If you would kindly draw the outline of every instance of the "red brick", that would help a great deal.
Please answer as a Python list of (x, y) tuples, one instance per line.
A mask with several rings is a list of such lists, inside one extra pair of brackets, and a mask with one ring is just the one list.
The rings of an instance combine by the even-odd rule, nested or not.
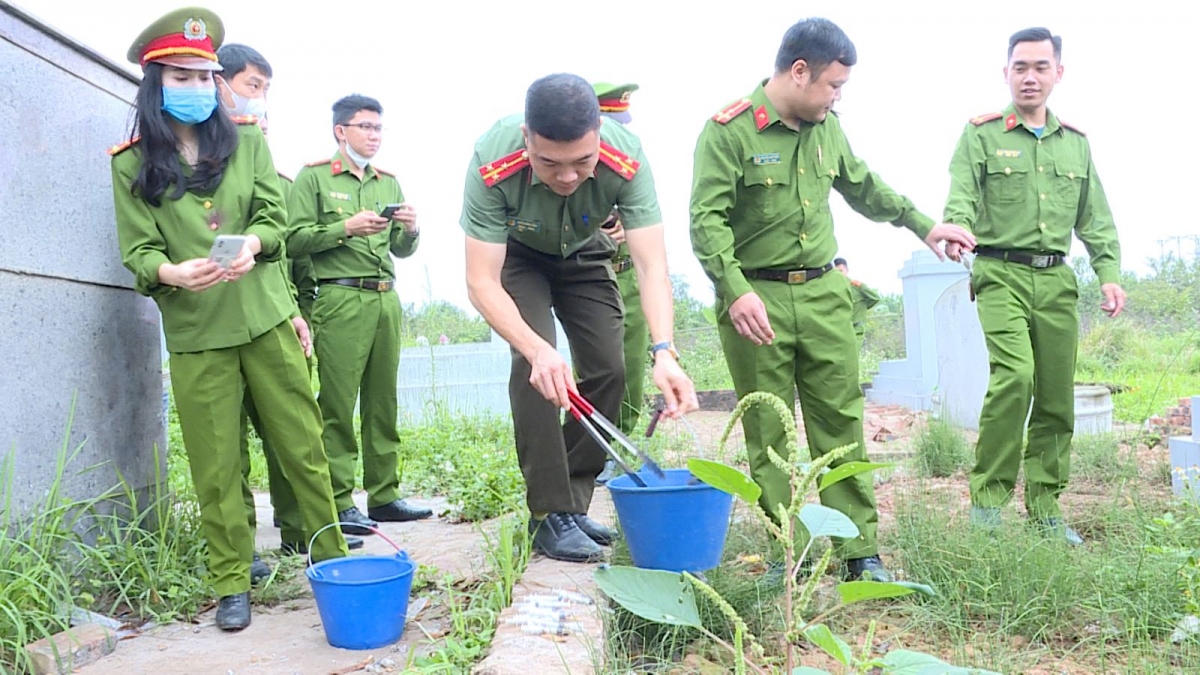
[(83, 624), (25, 646), (34, 666), (33, 675), (67, 674), (73, 670), (89, 664), (113, 652), (117, 645), (117, 636), (105, 627), (98, 624)]

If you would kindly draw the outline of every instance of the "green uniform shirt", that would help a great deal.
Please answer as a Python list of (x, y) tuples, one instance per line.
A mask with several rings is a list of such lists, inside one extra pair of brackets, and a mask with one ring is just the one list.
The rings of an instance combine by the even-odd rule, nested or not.
[(865, 321), (869, 310), (879, 303), (881, 298), (878, 292), (858, 281), (852, 281), (851, 283), (853, 290), (852, 323), (857, 324)]
[(981, 116), (967, 125), (954, 152), (950, 167), (951, 185), (943, 220), (963, 226), (975, 234), (979, 246), (1068, 254), (1072, 230), (1084, 244), (1100, 283), (1117, 283), (1121, 266), (1119, 242), (1112, 214), (1091, 157), (1089, 142), (1083, 134), (1063, 125), (1050, 111), (1040, 140), (1010, 104), (1002, 114)]
[(923, 239), (935, 223), (918, 211), (910, 200), (896, 193), (853, 154), (836, 115), (830, 113), (821, 124), (805, 124), (797, 131), (783, 124), (761, 85), (747, 98), (716, 115), (727, 123), (710, 120), (701, 133), (695, 153), (693, 186), (691, 196), (691, 234), (694, 251), (710, 278), (717, 284), (717, 293), (730, 302), (753, 290), (741, 270), (818, 268), (829, 263), (837, 251), (829, 202), (830, 189), (836, 189), (857, 212), (874, 221), (886, 221), (908, 228)]
[(258, 263), (279, 261), (283, 248), (285, 211), (276, 173), (264, 136), (256, 123), (238, 124), (238, 147), (230, 157), (222, 181), (213, 194), (204, 195), (186, 191), (179, 200), (169, 199), (170, 187), (157, 208), (131, 193), (130, 187), (141, 166), (141, 153), (136, 145), (116, 152), (111, 161), (118, 239), (125, 266), (134, 274), (136, 290), (155, 299), (160, 309), (168, 352), (183, 353), (220, 349), (245, 344), (273, 328), (292, 315), (296, 305), (275, 265), (259, 264), (239, 280), (196, 293), (160, 283), (157, 269), (164, 263), (178, 263), (197, 258), (207, 258), (217, 235), (257, 235), (263, 244)]
[(417, 248), (418, 238), (407, 233), (402, 224), (394, 221), (388, 229), (374, 235), (354, 237), (346, 234), (344, 222), (363, 209), (379, 213), (388, 204), (404, 202), (404, 196), (395, 177), (368, 164), (362, 181), (348, 170), (348, 162), (338, 152), (331, 159), (306, 166), (297, 174), (288, 203), (288, 251), (295, 256), (309, 256), (315, 277), (319, 279), (350, 278), (394, 278), (394, 266), (389, 254), (402, 258), (412, 255)]
[[(661, 216), (651, 171), (638, 138), (622, 125), (605, 121), (600, 127), (601, 159), (594, 173), (569, 197), (558, 196), (537, 178), (522, 151), (524, 144), (521, 128), (524, 115), (518, 114), (500, 120), (477, 142), (466, 180), (463, 209), (460, 224), (469, 237), (489, 243), (505, 243), (509, 237), (537, 251), (565, 258), (575, 253), (594, 237), (615, 206), (619, 208), (625, 229), (634, 229), (661, 223)], [(495, 179), (490, 188), (482, 173), (490, 173)], [(512, 162), (507, 168), (501, 168), (505, 161)]]
[[(286, 258), (288, 263), (285, 269), (288, 273), (288, 284), (302, 309), (307, 311), (315, 297), (316, 279), (309, 256), (297, 256), (288, 251)], [(293, 183), (292, 179), (279, 172), (279, 181), (285, 204), (290, 198)]]

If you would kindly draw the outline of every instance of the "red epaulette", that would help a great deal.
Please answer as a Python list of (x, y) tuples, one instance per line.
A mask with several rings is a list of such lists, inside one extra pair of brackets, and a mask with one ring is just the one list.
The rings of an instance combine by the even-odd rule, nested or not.
[(487, 187), (492, 187), (507, 178), (517, 173), (530, 164), (527, 150), (522, 148), (480, 167), (479, 171)]
[(1059, 118), (1058, 120), (1060, 125), (1065, 128), (1069, 129), (1081, 135), (1086, 137), (1086, 133), (1077, 127)]
[(306, 164), (305, 166), (312, 167), (323, 165), (331, 162), (331, 158), (324, 158), (326, 159), (317, 160)]
[(862, 283), (861, 281), (855, 280), (851, 280), (851, 282), (852, 286), (857, 287), (861, 287)]
[(137, 136), (125, 142), (113, 146), (106, 151), (110, 156), (114, 156), (133, 146), (140, 141), (140, 136)]
[(640, 162), (630, 157), (606, 142), (601, 141), (600, 146), (600, 161), (626, 180), (632, 180), (640, 167)]
[(375, 171), (380, 174), (395, 178), (395, 174), (389, 171), (382, 169), (378, 167), (375, 167)]
[(970, 123), (976, 126), (980, 126), (985, 123), (1003, 118), (1003, 113), (994, 112), (977, 116), (970, 119)]
[(258, 117), (254, 115), (239, 115), (230, 117), (235, 124), (245, 125), (258, 123)]
[(744, 98), (728, 106), (713, 116), (713, 120), (723, 125), (726, 124), (735, 117), (749, 109), (753, 102), (748, 98)]

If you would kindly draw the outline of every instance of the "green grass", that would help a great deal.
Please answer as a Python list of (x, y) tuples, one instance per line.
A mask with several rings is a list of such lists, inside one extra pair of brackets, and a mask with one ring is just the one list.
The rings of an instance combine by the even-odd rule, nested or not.
[(1096, 382), (1119, 385), (1126, 390), (1113, 394), (1114, 420), (1140, 424), (1151, 416), (1163, 415), (1166, 408), (1177, 405), (1177, 398), (1200, 393), (1200, 333), (1195, 330), (1181, 333), (1158, 330), (1118, 319), (1099, 323), (1081, 338), (1076, 380), (1082, 382)]
[(944, 420), (938, 419), (930, 419), (913, 440), (913, 447), (916, 465), (920, 475), (928, 477), (949, 477), (970, 466), (973, 458), (972, 452), (960, 430)]
[(1116, 484), (1136, 478), (1140, 474), (1131, 446), (1122, 445), (1120, 436), (1112, 433), (1090, 435), (1076, 435), (1073, 439), (1071, 454), (1071, 472), (1072, 478), (1108, 484)]
[[(1120, 672), (1196, 672), (1200, 665), (1200, 649), (1194, 644), (1172, 646), (1165, 640), (1180, 617), (1184, 597), (1173, 582), (1180, 562), (1149, 550), (1157, 542), (1147, 527), (1162, 508), (1173, 508), (1149, 495), (1123, 489), (1076, 516), (1074, 523), (1090, 542), (1078, 549), (1045, 538), (1011, 513), (997, 532), (979, 531), (967, 526), (962, 508), (951, 497), (917, 487), (896, 500), (896, 528), (889, 539), (908, 578), (933, 585), (939, 595), (925, 602), (905, 604), (906, 632), (934, 643), (960, 663), (1012, 672), (1031, 666), (1030, 656), (1010, 647), (1015, 644), (1041, 646), (1059, 656), (1068, 655), (1078, 664), (1107, 668), (1138, 662), (1137, 669)], [(1192, 523), (1192, 536), (1200, 536), (1200, 525)]]
[[(71, 449), (64, 443), (57, 453), (54, 478), (42, 502), (23, 514), (14, 511), (12, 501), (13, 466), (11, 456), (0, 468), (0, 483), (6, 495), (0, 517), (0, 672), (23, 672), (31, 668), (23, 645), (65, 630), (73, 606), (117, 617), (136, 624), (143, 619), (164, 620), (180, 616), (189, 617), (213, 595), (203, 576), (204, 543), (199, 531), (198, 509), (192, 500), (155, 489), (146, 497), (122, 482), (90, 499), (67, 499), (62, 493), (64, 478), (91, 470), (76, 464), (82, 445)], [(69, 437), (70, 421), (63, 437)]]

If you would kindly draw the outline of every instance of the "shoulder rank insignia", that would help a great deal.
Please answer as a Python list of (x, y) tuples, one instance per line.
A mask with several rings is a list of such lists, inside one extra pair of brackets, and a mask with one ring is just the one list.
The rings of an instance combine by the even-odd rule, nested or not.
[(380, 168), (375, 166), (376, 173), (391, 177), (395, 177), (395, 173)]
[(855, 287), (860, 287), (862, 286), (862, 282), (858, 280), (851, 280), (851, 285)]
[(258, 123), (258, 117), (254, 115), (238, 115), (231, 118), (235, 124), (243, 125), (256, 124)]
[(976, 126), (980, 126), (985, 123), (1003, 118), (1002, 113), (989, 113), (977, 116), (970, 119), (970, 123)]
[(307, 163), (305, 166), (309, 167), (313, 167), (323, 165), (331, 162), (331, 159), (327, 158), (322, 159)]
[(630, 157), (626, 154), (605, 142), (601, 141), (600, 146), (600, 161), (626, 180), (632, 180), (636, 173), (640, 167), (640, 162)]
[(507, 178), (517, 173), (530, 164), (526, 148), (522, 148), (478, 168), (486, 187), (492, 187)]
[(727, 123), (737, 116), (750, 108), (753, 102), (748, 98), (744, 98), (728, 106), (713, 116), (713, 120), (723, 125)]
[(140, 135), (127, 141), (113, 146), (106, 151), (110, 156), (114, 156), (120, 153), (136, 144), (140, 141)]
[(1086, 133), (1074, 125), (1067, 122), (1060, 118), (1058, 120), (1059, 124), (1063, 127), (1071, 130), (1083, 136), (1086, 136)]

